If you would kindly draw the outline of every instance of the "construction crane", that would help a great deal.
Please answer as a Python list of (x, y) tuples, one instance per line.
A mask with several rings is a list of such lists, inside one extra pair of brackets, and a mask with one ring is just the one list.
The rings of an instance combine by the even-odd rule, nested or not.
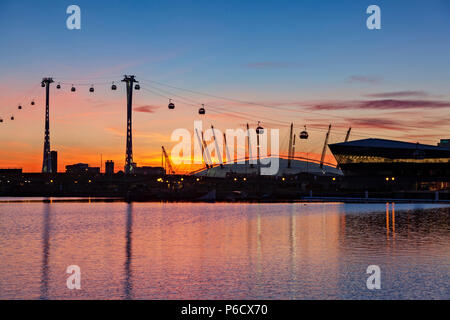
[(325, 140), (321, 157), (320, 165), (320, 169), (323, 169), (324, 161), (326, 153), (329, 137), (331, 129), (331, 124), (330, 124), (327, 132)]
[(162, 147), (162, 151), (165, 161), (165, 162), (169, 169), (169, 174), (170, 174), (174, 175), (175, 173), (175, 172), (172, 165), (171, 161), (163, 145)]

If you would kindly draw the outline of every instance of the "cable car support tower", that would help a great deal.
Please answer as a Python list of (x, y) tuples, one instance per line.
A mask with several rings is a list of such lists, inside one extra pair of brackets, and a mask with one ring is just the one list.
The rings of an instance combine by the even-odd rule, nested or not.
[(41, 86), (46, 88), (46, 105), (45, 128), (45, 132), (44, 145), (43, 158), (42, 173), (52, 173), (52, 166), (50, 146), (50, 128), (49, 121), (50, 123), (49, 116), (49, 102), (50, 84), (54, 82), (52, 78), (43, 78)]
[[(132, 107), (133, 87), (134, 83), (139, 83), (135, 80), (135, 76), (131, 75), (129, 76), (125, 75), (122, 81), (126, 83), (127, 101), (127, 134), (126, 153), (125, 170), (125, 174), (131, 174), (133, 170), (133, 161), (132, 140)], [(134, 89), (138, 90), (141, 88), (137, 84)]]

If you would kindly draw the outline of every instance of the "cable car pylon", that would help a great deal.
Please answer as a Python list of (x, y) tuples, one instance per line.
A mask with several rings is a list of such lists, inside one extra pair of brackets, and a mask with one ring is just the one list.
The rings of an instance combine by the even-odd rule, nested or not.
[[(45, 87), (46, 91), (46, 102), (45, 125), (45, 132), (44, 143), (43, 158), (42, 173), (52, 173), (52, 166), (50, 146), (50, 124), (49, 113), (50, 85), (54, 82), (52, 78), (43, 78), (40, 86)], [(34, 101), (31, 103), (34, 104)]]
[[(133, 87), (134, 83), (138, 83), (134, 75), (125, 75), (122, 81), (126, 83), (127, 99), (127, 132), (126, 153), (125, 170), (125, 174), (131, 174), (133, 171), (133, 162), (132, 139), (132, 109)], [(138, 85), (136, 85), (135, 88), (137, 90)]]

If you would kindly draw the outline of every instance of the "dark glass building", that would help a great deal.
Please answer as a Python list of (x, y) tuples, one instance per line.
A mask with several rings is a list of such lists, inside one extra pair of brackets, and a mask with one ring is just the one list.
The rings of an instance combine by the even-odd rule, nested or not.
[(450, 185), (450, 148), (446, 147), (427, 145), (422, 144), (380, 139), (366, 139), (328, 145), (337, 161), (340, 168), (346, 177), (360, 177), (360, 183), (369, 182), (373, 184), (382, 186), (388, 181), (392, 184), (396, 183), (399, 188), (420, 190), (421, 189), (448, 189)]
[(57, 173), (58, 169), (58, 155), (57, 151), (51, 151), (51, 156), (50, 154), (51, 162), (51, 172), (53, 173)]

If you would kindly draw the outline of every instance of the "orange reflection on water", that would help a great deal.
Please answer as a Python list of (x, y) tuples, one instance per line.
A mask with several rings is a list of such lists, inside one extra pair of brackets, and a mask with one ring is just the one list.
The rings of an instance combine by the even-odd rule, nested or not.
[(386, 203), (386, 235), (388, 239), (389, 237), (390, 226), (389, 223), (389, 203)]
[(392, 221), (393, 235), (394, 240), (395, 238), (395, 203), (392, 203)]
[[(381, 263), (397, 252), (385, 252), (385, 233), (389, 233), (389, 203), (384, 217), (382, 205), (306, 204), (230, 204), (144, 203), (131, 204), (117, 203), (53, 203), (40, 204), (0, 204), (5, 210), (0, 211), (0, 235), (2, 259), (0, 266), (1, 297), (52, 298), (176, 299), (208, 299), (335, 298), (359, 290), (354, 283), (356, 275), (364, 273), (367, 266), (376, 263)], [(442, 250), (448, 249), (449, 232), (445, 225), (446, 217), (443, 213), (417, 215), (408, 227), (410, 217), (399, 213), (396, 218), (393, 205), (392, 226), (395, 237), (395, 220), (400, 218), (398, 233), (405, 241), (399, 241), (398, 252), (406, 252), (420, 262), (420, 252), (439, 257), (445, 256)], [(82, 291), (69, 291), (65, 286), (67, 265), (80, 265), (82, 272)], [(435, 229), (434, 241), (426, 242), (422, 239), (433, 239), (431, 235), (424, 236), (431, 226)], [(399, 257), (399, 269), (406, 264)], [(431, 267), (439, 272), (440, 265)], [(407, 236), (409, 226), (412, 236)], [(360, 297), (367, 292), (359, 291)], [(422, 266), (430, 267), (428, 262)]]

